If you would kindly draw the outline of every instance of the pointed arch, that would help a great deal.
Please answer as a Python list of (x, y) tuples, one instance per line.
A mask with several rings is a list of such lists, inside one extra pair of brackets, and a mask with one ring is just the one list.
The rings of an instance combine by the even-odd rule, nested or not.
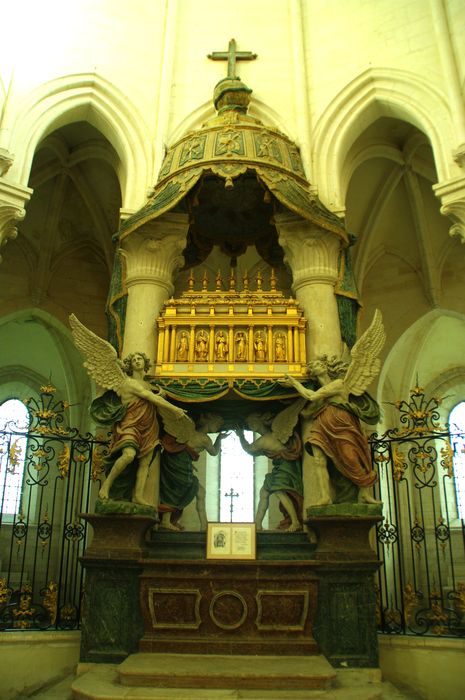
[[(382, 403), (395, 401), (408, 395), (409, 390), (417, 381), (425, 388), (437, 387), (451, 367), (463, 367), (462, 350), (465, 344), (465, 326), (463, 314), (443, 309), (434, 309), (425, 314), (409, 327), (396, 341), (388, 354), (381, 371), (378, 386), (378, 400)], [(442, 359), (440, 367), (436, 358), (440, 352)], [(449, 339), (444, 345), (444, 338)]]
[(113, 146), (119, 157), (118, 176), (122, 193), (123, 208), (136, 209), (140, 206), (150, 183), (150, 177), (152, 156), (148, 130), (136, 108), (113, 84), (94, 74), (77, 74), (62, 77), (39, 86), (26, 97), (21, 106), (19, 117), (16, 121), (11, 136), (11, 151), (23, 154), (12, 166), (11, 176), (23, 184), (27, 184), (33, 157), (39, 143), (52, 132), (62, 126), (77, 121), (87, 121), (102, 133)]
[[(63, 378), (65, 384), (57, 387), (59, 396), (71, 404), (69, 416), (72, 425), (87, 430), (88, 426), (76, 426), (79, 421), (86, 420), (86, 412), (82, 410), (82, 406), (88, 406), (95, 390), (83, 366), (82, 359), (73, 342), (71, 332), (62, 322), (46, 311), (36, 308), (26, 308), (19, 311), (0, 317), (0, 339), (5, 335), (14, 346), (15, 342), (14, 336), (16, 323), (18, 329), (24, 324), (36, 323), (48, 335), (50, 351), (48, 359), (56, 365), (45, 368), (44, 363), (38, 362), (35, 354), (30, 355), (27, 364), (19, 357), (16, 361), (18, 368), (21, 368), (21, 375), (40, 377), (48, 381), (49, 372), (55, 370), (55, 377), (59, 375)], [(11, 358), (5, 344), (0, 341), (0, 345), (3, 349), (1, 365), (11, 365)], [(34, 390), (38, 390), (39, 386), (34, 386)]]
[(370, 68), (355, 79), (338, 94), (319, 119), (315, 127), (313, 148), (315, 164), (315, 181), (318, 185), (321, 197), (331, 209), (340, 210), (344, 208), (347, 183), (342, 176), (347, 155), (352, 144), (368, 126), (382, 116), (394, 117), (412, 124), (425, 134), (431, 143), (439, 181), (448, 179), (454, 175), (456, 167), (451, 157), (451, 153), (454, 146), (454, 134), (448, 101), (442, 92), (419, 76), (404, 70), (381, 68)]

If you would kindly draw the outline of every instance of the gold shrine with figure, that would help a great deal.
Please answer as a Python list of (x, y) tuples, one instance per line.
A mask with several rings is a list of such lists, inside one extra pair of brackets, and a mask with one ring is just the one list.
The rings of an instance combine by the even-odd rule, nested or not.
[(268, 290), (263, 290), (263, 275), (259, 271), (252, 282), (254, 289), (250, 289), (251, 280), (246, 272), (243, 277), (240, 291), (232, 269), (226, 286), (219, 272), (216, 276), (214, 292), (208, 289), (209, 283), (206, 271), (201, 281), (201, 290), (195, 290), (196, 282), (192, 270), (188, 280), (188, 288), (179, 298), (167, 300), (158, 321), (158, 339), (156, 375), (165, 377), (202, 376), (279, 378), (286, 373), (305, 375), (306, 359), (306, 321), (296, 299), (286, 297), (277, 289), (275, 271), (271, 270)]

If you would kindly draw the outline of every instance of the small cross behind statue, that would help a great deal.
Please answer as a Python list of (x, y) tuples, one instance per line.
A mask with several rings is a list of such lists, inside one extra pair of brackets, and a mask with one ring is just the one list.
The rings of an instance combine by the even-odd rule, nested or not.
[(237, 497), (239, 497), (239, 493), (234, 493), (232, 486), (229, 492), (224, 494), (225, 498), (230, 498), (230, 521), (232, 524), (233, 520), (233, 516), (234, 506), (233, 499)]
[(235, 39), (231, 39), (229, 42), (228, 52), (213, 52), (207, 56), (212, 60), (227, 60), (227, 77), (232, 79), (239, 78), (235, 75), (236, 69), (236, 61), (243, 60), (251, 61), (257, 59), (257, 54), (247, 51), (236, 51), (236, 43)]

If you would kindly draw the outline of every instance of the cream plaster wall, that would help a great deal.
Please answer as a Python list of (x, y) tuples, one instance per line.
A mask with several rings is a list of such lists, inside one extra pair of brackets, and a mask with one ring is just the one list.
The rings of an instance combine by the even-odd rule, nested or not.
[(395, 684), (409, 688), (425, 700), (462, 700), (464, 696), (465, 686), (463, 670), (463, 661), (465, 650), (465, 642), (459, 639), (419, 638), (392, 636), (379, 636), (380, 666), (384, 678)]
[(19, 634), (0, 635), (0, 655), (2, 659), (2, 672), (0, 678), (0, 697), (4, 700), (13, 700), (19, 696), (23, 697), (74, 672), (79, 660), (80, 638), (80, 631), (69, 631), (65, 632), (49, 632), (33, 633), (23, 632)]
[(330, 69), (312, 72), (312, 102), (315, 119), (319, 118), (329, 102), (367, 68), (389, 68), (409, 72), (427, 80), (430, 85), (439, 88), (443, 88), (444, 76), (441, 70), (430, 1), (402, 0), (364, 2), (352, 0), (342, 3), (337, 0), (317, 0), (303, 4), (308, 30), (307, 54), (310, 64)]
[[(46, 0), (39, 6), (30, 1), (21, 43), (8, 32), (0, 50), (1, 79), (4, 103), (1, 145), (15, 154), (15, 162), (7, 178), (25, 185), (33, 148), (62, 111), (91, 103), (87, 116), (101, 126), (123, 160), (123, 170), (130, 168), (131, 150), (138, 149), (137, 167), (132, 167), (126, 177), (137, 178), (137, 194), (127, 183), (122, 206), (132, 208), (140, 205), (161, 164), (163, 145), (177, 128), (200, 105), (209, 105), (214, 84), (225, 75), (225, 63), (213, 63), (206, 58), (207, 52), (226, 49), (229, 38), (236, 37), (239, 49), (257, 52), (258, 61), (239, 63), (238, 73), (253, 88), (258, 101), (273, 110), (290, 135), (302, 144), (317, 141), (339, 98), (355, 87), (356, 94), (366, 92), (366, 86), (356, 84), (371, 71), (366, 102), (380, 101), (426, 128), (434, 147), (441, 178), (460, 174), (449, 152), (460, 143), (458, 117), (447, 107), (451, 76), (443, 71), (433, 17), (438, 0), (379, 0), (375, 2), (327, 0), (283, 0), (276, 2), (238, 0), (230, 5), (209, 0), (160, 0), (149, 3), (142, 0), (93, 3), (89, 0), (71, 0), (65, 4)], [(464, 32), (459, 1), (445, 1), (458, 55)], [(327, 188), (325, 169), (332, 166), (317, 147), (313, 157), (322, 159), (316, 172), (323, 197), (341, 206), (341, 196)], [(15, 26), (21, 23), (21, 3), (3, 10), (4, 26)], [(126, 147), (121, 142), (125, 139), (112, 121), (118, 121), (118, 113), (123, 116), (121, 131), (126, 131)], [(84, 75), (88, 84), (84, 90), (71, 87)], [(36, 126), (33, 132), (24, 112), (33, 113)], [(463, 83), (464, 69), (461, 57), (458, 64), (458, 79)], [(33, 110), (40, 104), (43, 120)], [(421, 93), (430, 93), (425, 104)], [(385, 86), (376, 93), (379, 80)], [(306, 58), (304, 65), (299, 62), (300, 54)]]

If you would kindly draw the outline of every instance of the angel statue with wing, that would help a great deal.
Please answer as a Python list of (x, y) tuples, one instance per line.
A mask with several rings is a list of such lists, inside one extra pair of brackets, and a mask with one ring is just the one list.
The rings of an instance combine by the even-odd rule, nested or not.
[(105, 500), (111, 498), (118, 499), (118, 494), (111, 491), (115, 481), (133, 462), (137, 467), (131, 497), (132, 503), (158, 507), (158, 483), (154, 483), (154, 494), (146, 494), (146, 488), (149, 468), (155, 456), (155, 450), (160, 443), (158, 417), (178, 420), (184, 417), (186, 411), (173, 405), (164, 398), (160, 389), (155, 388), (144, 379), (150, 365), (149, 359), (141, 352), (133, 353), (120, 362), (112, 345), (89, 330), (72, 314), (69, 319), (75, 344), (86, 358), (84, 364), (89, 375), (103, 388), (109, 390), (92, 402), (91, 415), (97, 422), (112, 425), (112, 434), (110, 446), (110, 462), (112, 466), (99, 492), (100, 499)]
[[(205, 450), (212, 456), (218, 455), (221, 447), (221, 441), (230, 434), (221, 430), (223, 419), (220, 415), (209, 413), (202, 413), (199, 417), (196, 424), (187, 414), (179, 420), (175, 417), (167, 417), (164, 421), (164, 427), (166, 431), (161, 440), (162, 445), (160, 479), (160, 502), (159, 509), (161, 516), (160, 528), (179, 531), (183, 529), (178, 521), (182, 514), (183, 510), (196, 497), (196, 508), (200, 524), (200, 530), (207, 530), (207, 520), (205, 502), (205, 489), (200, 483), (194, 472), (193, 462), (197, 461), (201, 452)], [(211, 438), (209, 433), (218, 433), (214, 443)]]
[(255, 518), (255, 522), (258, 530), (262, 529), (263, 519), (269, 506), (270, 494), (275, 494), (279, 500), (279, 507), (284, 516), (277, 528), (294, 532), (302, 529), (303, 490), (301, 464), (302, 442), (298, 433), (295, 429), (301, 412), (307, 402), (306, 399), (299, 399), (281, 411), (275, 417), (271, 412), (250, 414), (246, 419), (247, 428), (261, 435), (252, 443), (248, 443), (241, 428), (236, 430), (243, 449), (250, 455), (265, 455), (272, 460), (273, 467), (271, 472), (266, 475), (260, 491), (260, 497)]
[[(380, 370), (379, 355), (386, 339), (381, 314), (377, 309), (369, 327), (352, 348), (350, 363), (324, 355), (310, 362), (308, 366), (309, 377), (315, 379), (320, 387), (314, 391), (307, 388), (288, 374), (281, 383), (293, 387), (309, 402), (300, 415), (308, 422), (303, 432), (303, 439), (306, 451), (311, 456), (312, 484), (315, 492), (311, 497), (311, 505), (326, 505), (334, 502), (334, 487), (339, 473), (358, 488), (358, 503), (377, 503), (371, 492), (371, 488), (378, 479), (373, 469), (368, 441), (362, 429), (360, 420), (373, 425), (379, 421), (379, 405), (365, 390)], [(330, 479), (328, 466), (336, 468), (335, 478)], [(348, 499), (339, 496), (336, 500), (343, 502)]]

